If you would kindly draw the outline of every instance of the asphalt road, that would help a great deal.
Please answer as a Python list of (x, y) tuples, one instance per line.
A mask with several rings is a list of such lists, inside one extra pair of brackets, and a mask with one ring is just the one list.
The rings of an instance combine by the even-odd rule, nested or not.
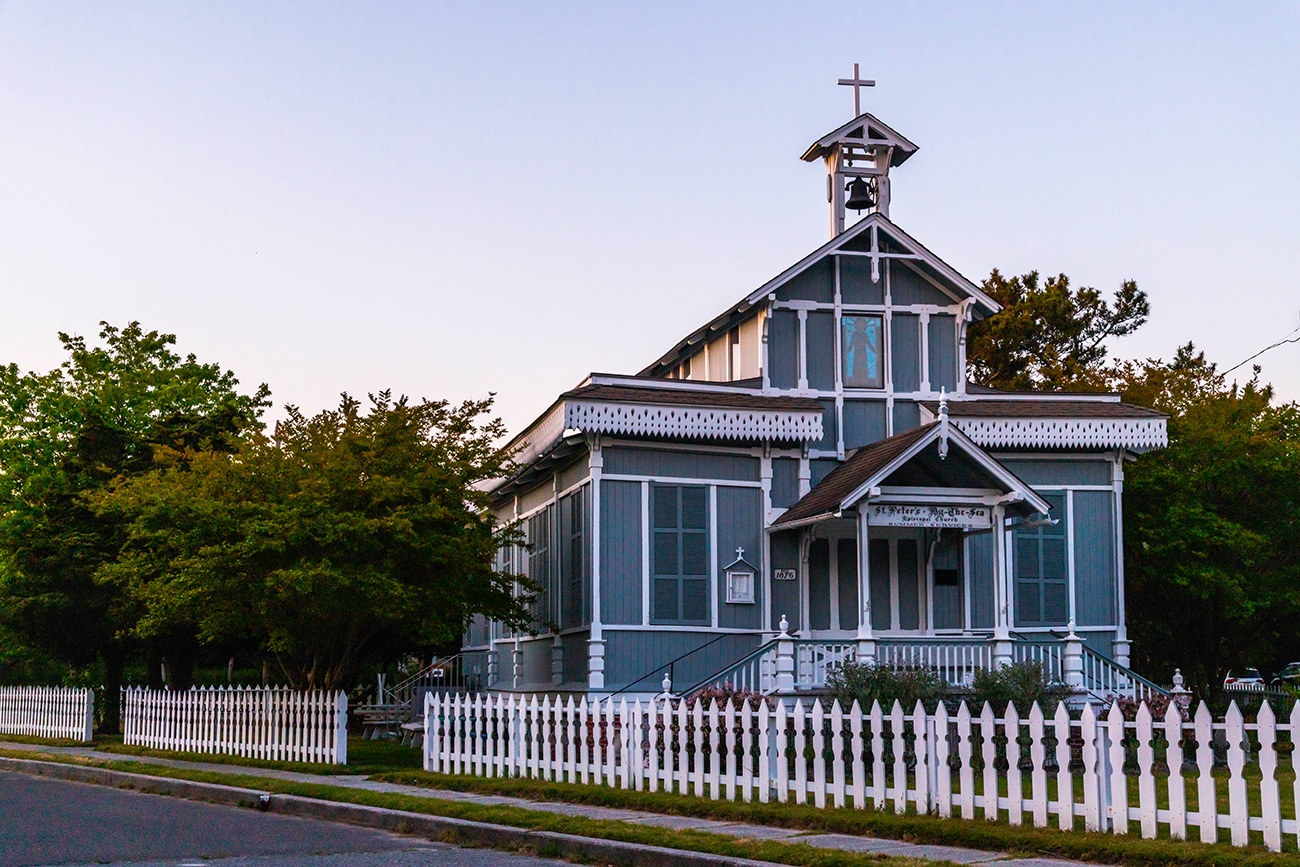
[(172, 867), (386, 867), (557, 867), (561, 862), (481, 849), (464, 849), (374, 830), (96, 786), (0, 772), (0, 867), (35, 867), (39, 865), (165, 865)]

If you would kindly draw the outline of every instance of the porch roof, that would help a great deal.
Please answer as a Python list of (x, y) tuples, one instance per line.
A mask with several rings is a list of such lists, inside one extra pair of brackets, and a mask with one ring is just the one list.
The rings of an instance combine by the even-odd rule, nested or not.
[[(871, 487), (877, 485), (918, 457), (930, 446), (944, 437), (950, 446), (969, 457), (975, 469), (1011, 495), (1009, 503), (1026, 512), (1048, 512), (1050, 507), (1032, 488), (991, 457), (957, 428), (941, 419), (858, 449), (842, 464), (833, 470), (773, 523), (774, 528), (807, 522), (851, 508), (868, 495)], [(949, 465), (956, 472), (959, 461), (953, 456)], [(968, 487), (962, 483), (953, 487)]]

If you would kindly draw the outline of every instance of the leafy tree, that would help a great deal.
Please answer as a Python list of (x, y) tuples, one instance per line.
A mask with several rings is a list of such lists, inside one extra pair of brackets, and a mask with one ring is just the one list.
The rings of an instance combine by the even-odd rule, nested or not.
[[(68, 356), (60, 367), (46, 373), (21, 373), (15, 364), (0, 368), (0, 618), (17, 639), (74, 668), (103, 664), (106, 707), (104, 730), (115, 731), (118, 725), (118, 694), (137, 609), (113, 587), (95, 581), (97, 570), (116, 561), (124, 538), (122, 524), (95, 514), (86, 499), (117, 479), (151, 472), (159, 448), (229, 449), (240, 432), (256, 424), (269, 393), (264, 384), (252, 395), (239, 394), (235, 377), (216, 366), (174, 353), (175, 336), (146, 330), (134, 321), (122, 329), (101, 322), (100, 346), (89, 346), (82, 337), (58, 335)], [(186, 645), (193, 637), (175, 633), (157, 638)]]
[(1258, 383), (1258, 369), (1245, 385), (1230, 383), (1189, 343), (1179, 349), (1171, 361), (1126, 362), (1116, 367), (1116, 382), (1127, 400), (1169, 412), (1170, 447), (1143, 455), (1125, 471), (1125, 550), (1127, 618), (1138, 670), (1166, 678), (1179, 666), (1192, 683), (1205, 687), (1220, 681), (1230, 667), (1248, 665), (1269, 670), (1300, 656), (1300, 562), (1294, 555), (1300, 548), (1300, 412), (1294, 404), (1274, 405), (1272, 388)]
[(257, 635), (294, 687), (351, 688), (365, 665), (460, 637), (470, 617), (478, 612), (521, 629), (530, 625), (529, 596), (512, 593), (518, 577), (493, 570), (497, 546), (519, 541), (513, 528), (496, 529), (481, 483), (508, 473), (510, 456), (496, 445), (505, 432), (500, 420), (485, 420), (492, 398), (453, 406), (444, 401), (412, 403), (385, 393), (371, 397), (368, 412), (345, 394), (338, 408), (308, 418), (292, 406), (271, 437), (253, 435), (237, 452), (176, 452), (172, 467), (125, 480), (96, 501), (99, 514), (126, 525), (124, 556), (103, 566), (100, 576), (143, 610), (134, 632), (144, 638), (166, 633), (178, 623), (194, 622), (204, 643)]
[(1005, 307), (1001, 312), (971, 325), (967, 343), (967, 363), (972, 381), (1007, 390), (1065, 389), (1079, 391), (1106, 390), (1108, 378), (1106, 340), (1131, 333), (1144, 324), (1150, 311), (1146, 294), (1131, 280), (1125, 281), (1109, 302), (1097, 290), (1087, 287), (1071, 290), (1069, 278), (1063, 274), (1040, 281), (1038, 271), (1007, 279), (996, 268), (983, 283), (983, 290)]

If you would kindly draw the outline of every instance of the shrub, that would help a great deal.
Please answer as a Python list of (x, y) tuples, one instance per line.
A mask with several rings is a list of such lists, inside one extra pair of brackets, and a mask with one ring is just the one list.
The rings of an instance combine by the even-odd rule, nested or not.
[[(1140, 704), (1146, 704), (1153, 719), (1158, 721), (1163, 720), (1171, 702), (1170, 697), (1159, 694), (1139, 700), (1122, 696), (1113, 697), (1113, 703), (1118, 705), (1125, 720), (1135, 722)], [(1179, 712), (1184, 720), (1188, 720), (1188, 712), (1179, 706)], [(1109, 713), (1110, 708), (1108, 706), (1103, 713), (1102, 717)]]
[(720, 709), (724, 709), (730, 702), (739, 709), (747, 702), (753, 710), (758, 708), (760, 703), (766, 700), (762, 694), (751, 689), (737, 688), (732, 684), (726, 683), (720, 686), (710, 686), (702, 687), (686, 697), (687, 707), (692, 707), (698, 702), (702, 702), (706, 710), (716, 698)]
[(1070, 692), (1066, 685), (1050, 678), (1042, 663), (1026, 661), (1012, 664), (997, 670), (980, 669), (975, 672), (972, 686), (973, 712), (978, 713), (986, 701), (999, 714), (1004, 713), (1009, 703), (1013, 704), (1021, 716), (1027, 715), (1032, 705), (1037, 702), (1045, 716), (1050, 718), (1056, 711), (1057, 706)]
[(895, 669), (856, 661), (846, 661), (832, 667), (827, 676), (827, 687), (833, 697), (846, 709), (856, 700), (864, 711), (869, 711), (874, 701), (878, 701), (884, 711), (889, 712), (897, 700), (909, 714), (920, 700), (928, 712), (933, 712), (947, 692), (947, 685), (936, 669), (928, 667), (912, 667)]

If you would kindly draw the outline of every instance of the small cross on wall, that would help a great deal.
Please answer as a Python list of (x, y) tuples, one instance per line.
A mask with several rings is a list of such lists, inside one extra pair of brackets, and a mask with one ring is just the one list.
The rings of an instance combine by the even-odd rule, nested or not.
[(736, 560), (738, 561), (743, 560), (744, 548), (738, 546), (736, 549)]
[(854, 116), (855, 118), (861, 115), (860, 101), (860, 92), (862, 87), (874, 87), (876, 82), (873, 80), (867, 80), (861, 79), (859, 69), (859, 64), (854, 62), (853, 69), (853, 77), (850, 79), (838, 79), (838, 85), (845, 86), (851, 86), (853, 89), (854, 103)]

